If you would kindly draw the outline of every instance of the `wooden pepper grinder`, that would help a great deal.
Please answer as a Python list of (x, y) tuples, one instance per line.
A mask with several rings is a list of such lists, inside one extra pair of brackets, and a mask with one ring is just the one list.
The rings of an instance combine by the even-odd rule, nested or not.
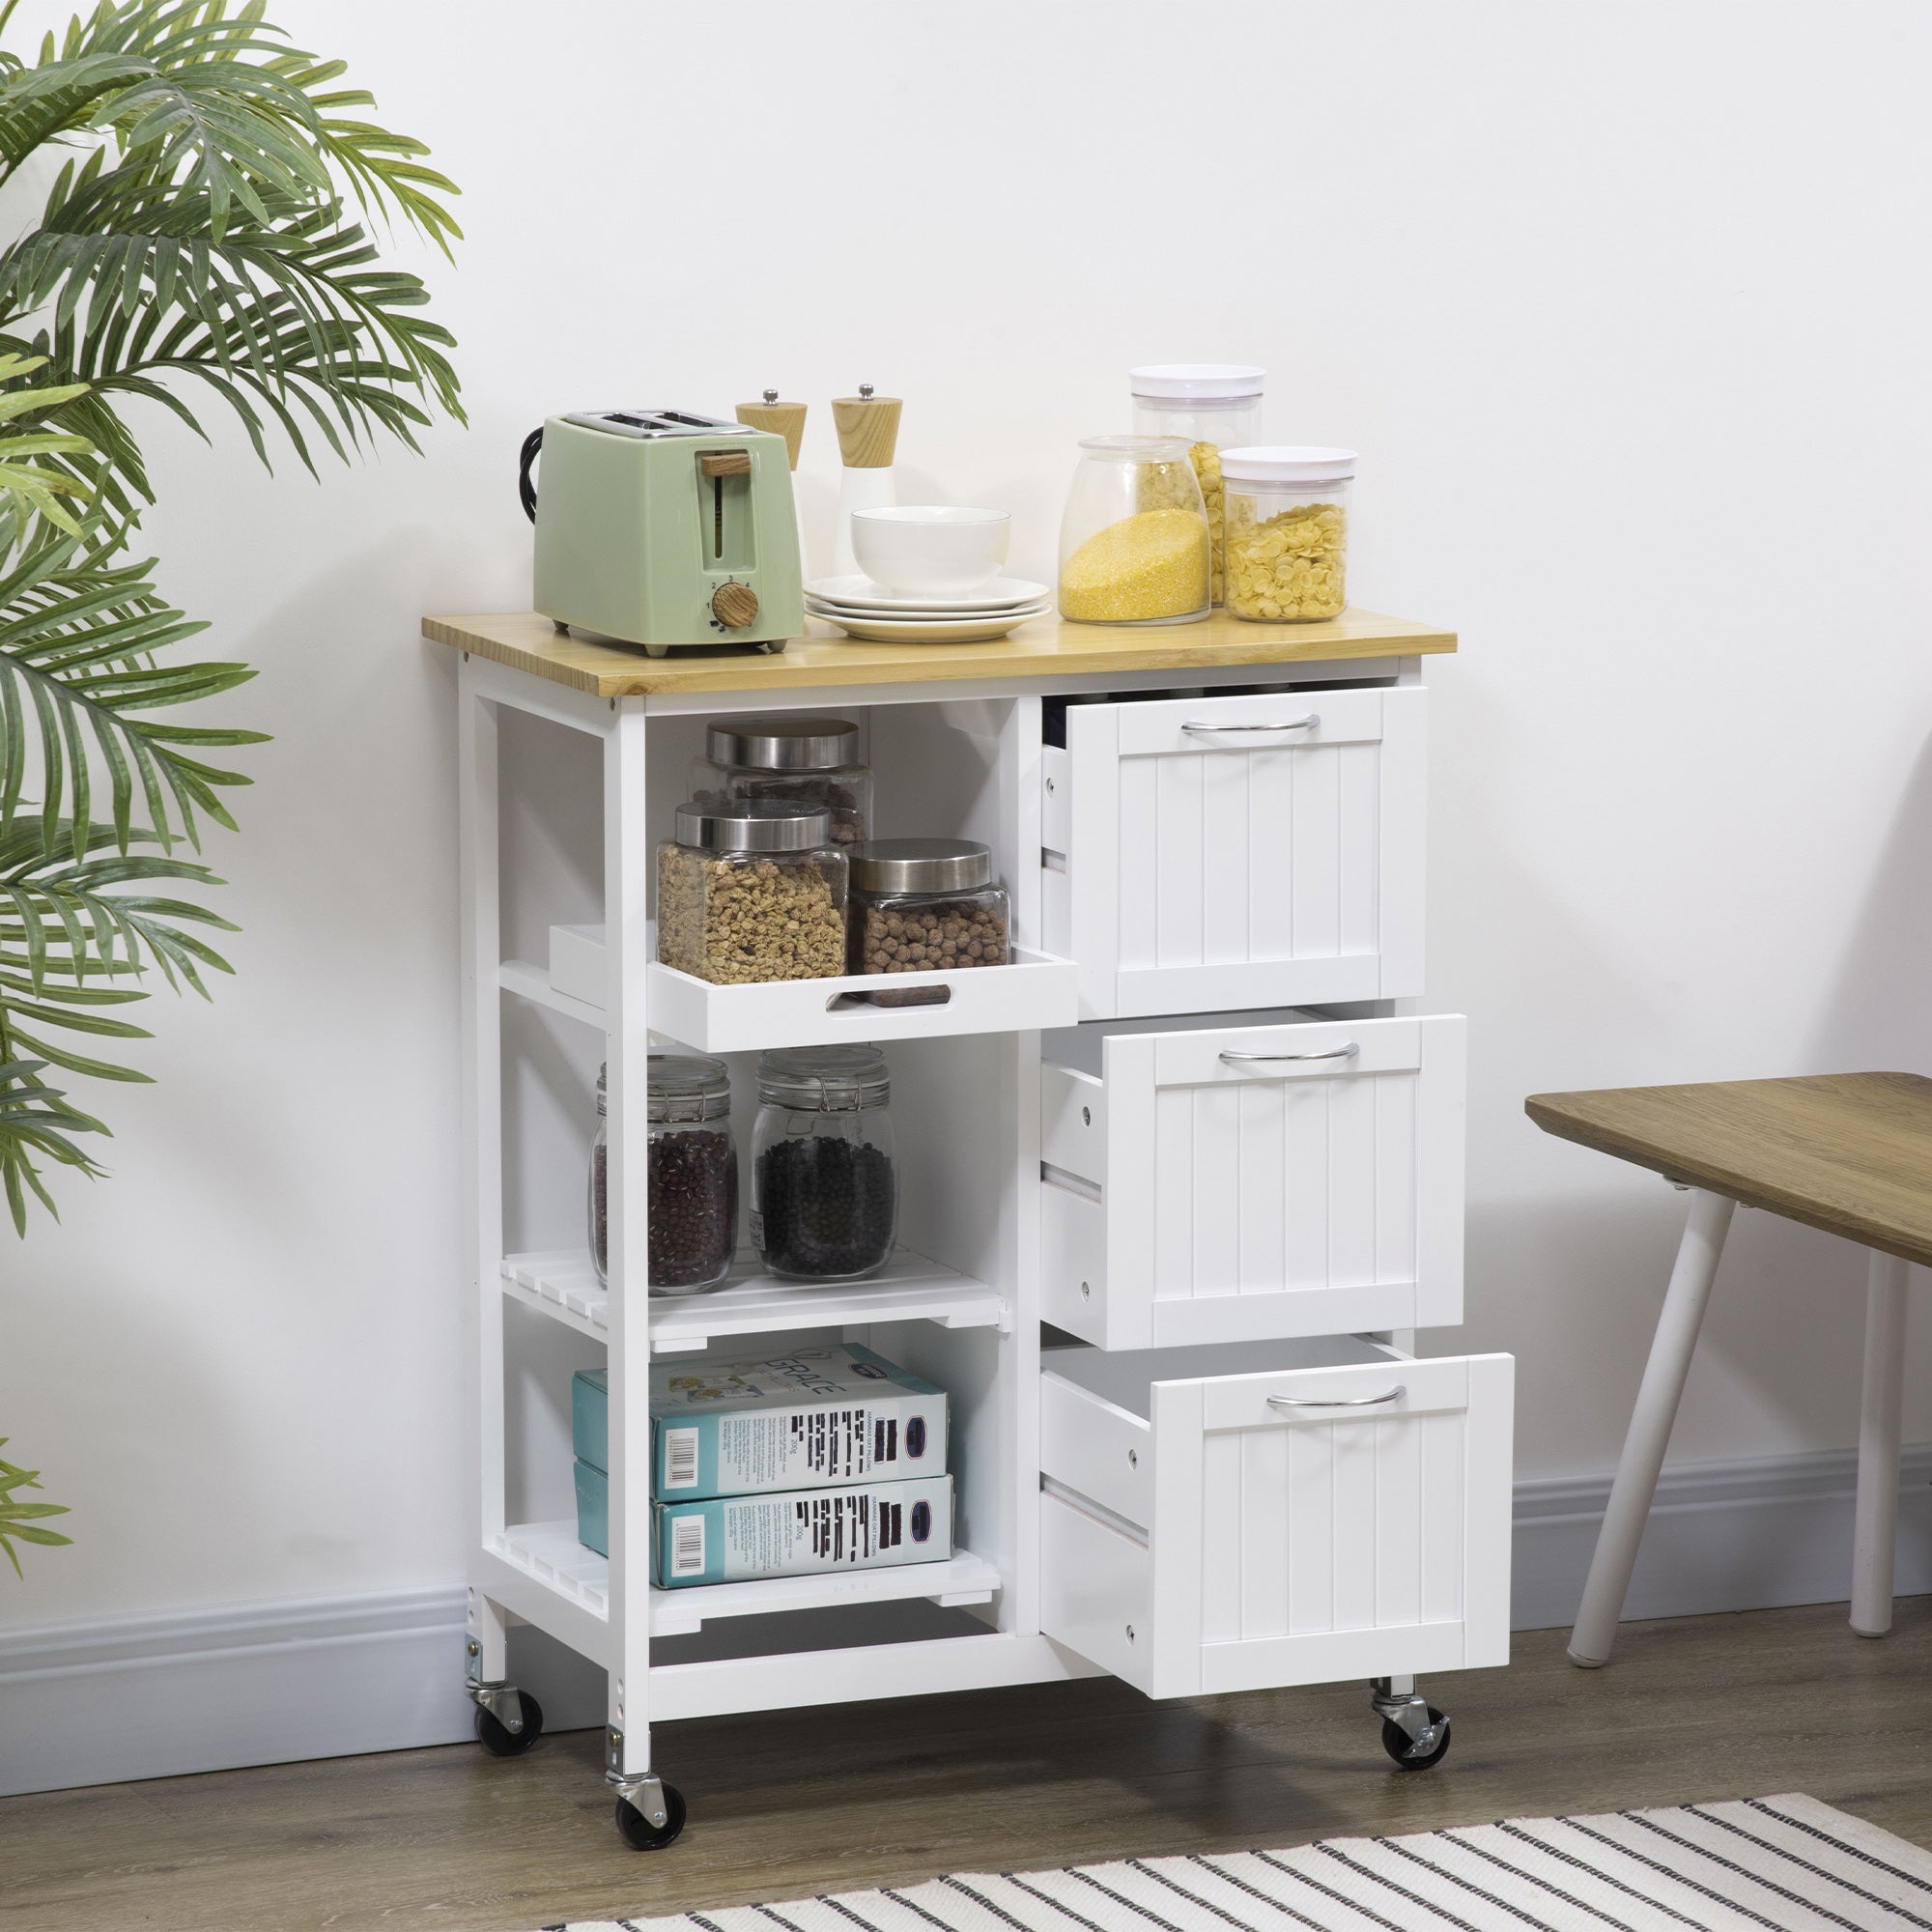
[(832, 405), (843, 464), (836, 526), (832, 576), (861, 575), (851, 543), (851, 512), (893, 505), (897, 497), (893, 467), (902, 406), (900, 399), (875, 397), (870, 384), (862, 384), (857, 397), (836, 399)]
[[(749, 427), (781, 436), (786, 442), (789, 470), (795, 473), (798, 467), (808, 408), (805, 404), (781, 402), (775, 387), (763, 390), (761, 403), (736, 405), (736, 419)], [(799, 503), (795, 486), (793, 496), (795, 521), (798, 536), (801, 577), (806, 574), (803, 506)]]

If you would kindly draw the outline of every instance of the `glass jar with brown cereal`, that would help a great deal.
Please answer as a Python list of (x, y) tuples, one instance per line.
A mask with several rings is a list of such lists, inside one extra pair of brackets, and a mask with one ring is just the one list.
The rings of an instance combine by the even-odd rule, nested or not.
[(658, 957), (661, 962), (714, 983), (743, 983), (838, 976), (844, 972), (847, 867), (844, 852), (832, 844), (826, 809), (783, 801), (747, 800), (679, 806), (674, 818), (675, 836), (658, 847)]
[(1226, 509), (1226, 605), (1232, 615), (1257, 621), (1314, 621), (1338, 617), (1347, 606), (1346, 570), (1350, 493), (1357, 463), (1354, 451), (1324, 447), (1261, 446), (1224, 450), (1221, 459)]
[[(978, 841), (937, 838), (872, 840), (852, 849), (848, 970), (854, 974), (898, 975), (1008, 964), (1010, 958), (1009, 898), (993, 880), (989, 848)], [(891, 1006), (942, 1000), (944, 987), (897, 992), (883, 989), (871, 996), (874, 1004)]]
[(848, 720), (808, 712), (721, 718), (707, 724), (705, 756), (693, 761), (690, 781), (692, 800), (708, 804), (730, 798), (779, 800), (825, 807), (829, 814), (831, 842), (845, 846), (867, 838), (871, 830), (873, 776), (860, 757), (860, 726)]
[(1185, 439), (1204, 500), (1210, 537), (1210, 598), (1215, 606), (1224, 602), (1224, 516), (1221, 452), (1228, 447), (1255, 445), (1261, 440), (1260, 417), (1265, 370), (1254, 365), (1191, 363), (1137, 366), (1129, 371), (1137, 434)]

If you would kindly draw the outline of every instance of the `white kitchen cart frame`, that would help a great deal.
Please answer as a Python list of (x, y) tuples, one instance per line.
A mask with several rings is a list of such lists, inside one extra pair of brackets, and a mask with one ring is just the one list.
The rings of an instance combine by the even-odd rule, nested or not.
[[(1063, 1679), (1111, 1670), (1155, 1696), (1368, 1677), (1389, 1752), (1406, 1767), (1435, 1763), (1449, 1738), (1413, 1673), (1506, 1662), (1511, 1417), (1508, 1357), (1411, 1358), (1406, 1330), (1461, 1319), (1462, 1023), (1396, 1017), (1388, 994), (1420, 985), (1423, 652), (1454, 648), (1444, 633), (1353, 611), (1336, 624), (1119, 632), (1042, 622), (994, 646), (905, 648), (804, 640), (783, 657), (641, 658), (564, 637), (535, 617), (430, 619), (424, 634), (458, 648), (468, 1263), (477, 1318), (472, 1386), (476, 1477), (467, 1671), (485, 1745), (506, 1754), (534, 1743), (542, 1715), (508, 1679), (507, 1628), (529, 1622), (608, 1672), (607, 1770), (625, 1837), (642, 1848), (670, 1843), (685, 1809), (651, 1759), (652, 1720)], [(854, 999), (873, 981), (712, 987), (656, 963), (648, 899), (658, 838), (650, 779), (680, 719), (814, 707), (865, 718), (885, 828), (984, 838), (1012, 895), (1013, 968), (929, 976), (947, 1004), (884, 1009)], [(660, 1591), (649, 1583), (648, 1366), (652, 1355), (805, 1335), (864, 1339), (950, 1388), (959, 1535), (950, 1561), (848, 1574)], [(655, 1044), (728, 1053), (847, 1037), (887, 1046), (900, 1122), (901, 1252), (880, 1278), (843, 1288), (787, 1289), (745, 1263), (718, 1293), (652, 1302), (644, 1290), (647, 1058)], [(596, 1031), (608, 1065), (609, 1292), (580, 1248), (506, 1253), (503, 1017), (506, 1003), (532, 1003)], [(498, 729), (505, 710), (546, 720), (586, 739), (601, 767), (605, 928), (554, 930), (549, 963), (503, 956)], [(578, 1545), (574, 1523), (508, 1521), (504, 1307), (514, 1300), (606, 1347), (610, 1380), (610, 1560)], [(842, 1608), (873, 1628), (923, 1601), (958, 1612), (946, 1635), (888, 1634), (829, 1649), (787, 1642), (786, 1612)], [(665, 1662), (653, 1646), (748, 1615), (760, 1634), (735, 1654)], [(1217, 875), (1211, 906), (1186, 893), (1189, 838)], [(1177, 1013), (1176, 999), (1236, 990), (1240, 1011)], [(1146, 812), (1161, 850), (1139, 854), (1133, 814)], [(1042, 1353), (1043, 1320), (1079, 1339)], [(1097, 957), (1056, 956), (1077, 933)]]

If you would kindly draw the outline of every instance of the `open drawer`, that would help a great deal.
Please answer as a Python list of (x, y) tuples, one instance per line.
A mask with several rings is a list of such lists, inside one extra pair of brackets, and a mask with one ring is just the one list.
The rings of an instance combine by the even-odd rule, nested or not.
[(1083, 1019), (1302, 1004), (1328, 1005), (1421, 993), (1427, 694), (1419, 687), (1374, 687), (1068, 706), (1065, 746), (1042, 750), (1042, 935), (1047, 952), (1078, 961)]
[(1502, 1664), (1508, 1659), (1513, 1359), (1503, 1354), (1418, 1360), (1369, 1340), (1333, 1338), (1259, 1348), (1117, 1354), (1071, 1347), (1041, 1351), (1041, 1629), (1051, 1639), (1157, 1697)]
[(1135, 1349), (1459, 1323), (1462, 1318), (1465, 1025), (1461, 1016), (1339, 1021), (1218, 1014), (1146, 1028), (1087, 1026), (1045, 1037), (1042, 1046), (1042, 1317), (1101, 1349)]

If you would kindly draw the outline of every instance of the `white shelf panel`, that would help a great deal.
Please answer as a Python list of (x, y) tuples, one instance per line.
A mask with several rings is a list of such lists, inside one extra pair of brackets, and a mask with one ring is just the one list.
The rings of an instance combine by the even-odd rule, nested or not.
[[(742, 1252), (725, 1286), (706, 1294), (650, 1299), (648, 1314), (651, 1352), (668, 1354), (701, 1350), (714, 1340), (754, 1333), (925, 1319), (952, 1328), (1009, 1325), (1007, 1302), (998, 1291), (902, 1248), (879, 1275), (859, 1283), (817, 1287), (780, 1281), (760, 1270), (755, 1253)], [(586, 1249), (512, 1255), (502, 1262), (503, 1293), (601, 1342), (609, 1340), (609, 1293), (598, 1282)]]
[[(699, 1051), (715, 1053), (773, 1047), (1026, 1031), (1072, 1026), (1078, 1018), (1078, 968), (1070, 961), (1015, 948), (1016, 962), (1007, 966), (890, 976), (865, 975), (740, 985), (715, 985), (652, 960), (646, 966), (646, 998), (651, 1030)], [(602, 926), (553, 927), (550, 970), (511, 960), (498, 969), (503, 986), (561, 1012), (601, 1024), (607, 982)], [(889, 989), (895, 994), (929, 989), (945, 991), (944, 1005), (878, 1007), (867, 996)]]
[[(673, 1591), (650, 1589), (650, 1627), (652, 1636), (689, 1634), (721, 1618), (857, 1604), (927, 1599), (948, 1607), (986, 1602), (1002, 1587), (997, 1567), (963, 1549), (945, 1562), (905, 1565), (874, 1570), (707, 1585)], [(574, 1520), (513, 1525), (493, 1541), (493, 1552), (577, 1606), (609, 1620), (609, 1561), (578, 1541)]]

